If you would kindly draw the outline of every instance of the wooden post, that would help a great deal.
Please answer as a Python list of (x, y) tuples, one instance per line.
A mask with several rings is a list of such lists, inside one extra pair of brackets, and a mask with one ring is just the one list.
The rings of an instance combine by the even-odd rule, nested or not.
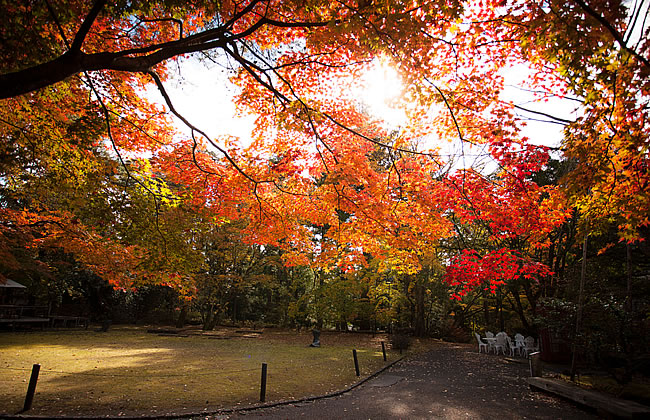
[(261, 377), (260, 402), (265, 402), (266, 391), (267, 373), (267, 363), (262, 363)]
[(353, 356), (355, 368), (356, 376), (359, 377), (360, 375), (359, 365), (358, 362), (357, 353), (356, 349), (353, 349)]
[(384, 340), (383, 342), (382, 340), (381, 344), (383, 356), (383, 360), (386, 361), (387, 361), (385, 346)]
[(540, 352), (534, 352), (529, 355), (529, 359), (530, 375), (532, 377), (541, 377), (542, 375), (542, 368), (541, 370), (542, 364), (541, 366)]
[(34, 364), (33, 367), (27, 392), (22, 412), (25, 412), (31, 409), (34, 395), (35, 393), (37, 383), (40, 370), (40, 364)]

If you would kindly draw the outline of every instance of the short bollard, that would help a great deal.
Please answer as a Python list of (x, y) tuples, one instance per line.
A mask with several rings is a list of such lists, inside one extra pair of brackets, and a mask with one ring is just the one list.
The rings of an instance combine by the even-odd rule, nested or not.
[(27, 392), (22, 412), (25, 412), (31, 409), (37, 383), (40, 370), (40, 364), (34, 364), (33, 367)]
[(385, 346), (385, 344), (382, 340), (381, 344), (383, 356), (383, 360), (386, 361), (387, 361)]
[(356, 376), (359, 377), (360, 375), (359, 365), (358, 362), (357, 353), (356, 349), (353, 349), (353, 356), (355, 368)]
[(542, 362), (540, 358), (541, 353), (539, 352), (534, 352), (529, 355), (530, 375), (532, 377), (540, 377), (542, 373)]
[(265, 402), (266, 391), (267, 373), (267, 365), (266, 363), (262, 363), (261, 377), (260, 402)]

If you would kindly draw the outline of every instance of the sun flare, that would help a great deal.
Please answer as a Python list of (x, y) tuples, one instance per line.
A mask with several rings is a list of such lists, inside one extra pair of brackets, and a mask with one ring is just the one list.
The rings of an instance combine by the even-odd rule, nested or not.
[(372, 115), (385, 121), (388, 125), (395, 126), (403, 125), (406, 118), (404, 111), (399, 108), (399, 102), (403, 93), (403, 86), (402, 81), (397, 71), (389, 61), (383, 57), (375, 60), (370, 68), (362, 79), (360, 97), (363, 104), (367, 106), (368, 110)]

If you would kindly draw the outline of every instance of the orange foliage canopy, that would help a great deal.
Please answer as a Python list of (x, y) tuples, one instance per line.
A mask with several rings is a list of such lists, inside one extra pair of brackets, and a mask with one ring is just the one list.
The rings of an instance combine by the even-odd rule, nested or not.
[[(648, 39), (634, 45), (626, 35), (635, 11), (626, 11), (619, 2), (509, 1), (319, 1), (268, 0), (220, 1), (93, 1), (22, 3), (0, 1), (6, 17), (0, 25), (3, 58), (0, 79), (0, 135), (2, 139), (3, 235), (19, 230), (26, 235), (43, 223), (57, 228), (38, 231), (39, 241), (49, 237), (120, 286), (165, 269), (164, 281), (190, 278), (196, 263), (173, 255), (171, 236), (178, 240), (177, 256), (192, 248), (193, 226), (243, 219), (248, 222), (244, 232), (246, 241), (283, 247), (287, 264), (302, 264), (349, 270), (366, 264), (369, 255), (382, 261), (381, 268), (413, 273), (461, 225), (487, 228), (489, 243), (484, 249), (459, 254), (448, 273), (448, 282), (468, 288), (486, 284), (494, 286), (514, 276), (548, 275), (548, 270), (531, 261), (532, 251), (548, 245), (548, 233), (565, 220), (570, 202), (591, 223), (618, 218), (625, 239), (638, 239), (638, 228), (648, 224)], [(232, 81), (238, 85), (237, 107), (257, 116), (252, 143), (245, 147), (229, 138), (211, 138), (191, 122), (191, 115), (179, 115), (164, 86), (176, 60), (197, 57), (231, 63)], [(523, 123), (513, 103), (501, 100), (505, 70), (518, 64), (530, 68), (529, 87), (543, 96), (571, 95), (579, 99), (582, 117), (568, 122), (562, 150), (578, 167), (567, 181), (569, 189), (535, 184), (530, 175), (544, 167), (550, 149), (532, 146), (519, 134)], [(395, 131), (362, 110), (352, 93), (357, 82), (379, 57), (392, 61), (404, 83), (402, 106), (409, 122)], [(146, 235), (127, 234), (122, 221), (133, 208), (116, 210), (103, 221), (38, 183), (45, 179), (59, 179), (66, 183), (66, 194), (85, 198), (100, 183), (109, 203), (117, 203), (116, 186), (98, 182), (118, 175), (132, 198), (158, 215)], [(462, 165), (440, 151), (450, 142), (485, 151), (496, 169), (492, 175)], [(188, 127), (192, 136), (183, 139), (174, 129), (172, 118)], [(187, 222), (188, 229), (174, 232), (172, 220)], [(150, 102), (155, 87), (166, 107)], [(155, 240), (157, 234), (164, 239), (158, 248), (137, 238)], [(526, 245), (510, 249), (514, 237)]]

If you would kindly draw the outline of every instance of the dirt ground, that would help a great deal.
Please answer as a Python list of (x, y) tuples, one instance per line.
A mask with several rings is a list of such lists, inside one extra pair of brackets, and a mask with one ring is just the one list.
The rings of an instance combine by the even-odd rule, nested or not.
[(361, 386), (340, 396), (314, 401), (210, 417), (214, 419), (248, 419), (253, 418), (276, 419), (318, 418), (339, 419), (549, 419), (596, 419), (596, 415), (569, 402), (541, 393), (530, 390), (526, 383), (528, 372), (527, 362), (523, 360), (515, 361), (499, 356), (476, 353), (475, 346), (440, 343), (435, 349), (415, 357), (405, 359)]

